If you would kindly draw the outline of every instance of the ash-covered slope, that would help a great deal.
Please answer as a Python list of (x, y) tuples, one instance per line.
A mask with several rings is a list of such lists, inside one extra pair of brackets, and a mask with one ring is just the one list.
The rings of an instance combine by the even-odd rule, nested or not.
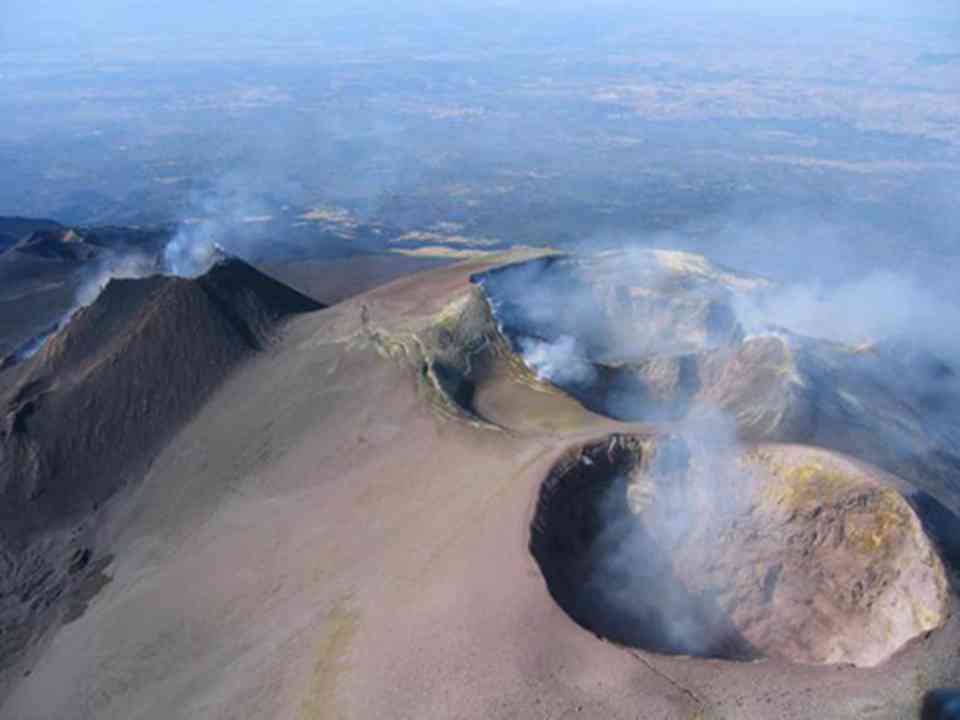
[(0, 621), (22, 626), (27, 606), (38, 612), (63, 594), (63, 575), (76, 548), (58, 532), (67, 532), (95, 512), (125, 481), (145, 471), (153, 455), (246, 356), (268, 344), (279, 322), (290, 315), (321, 309), (317, 303), (235, 259), (225, 259), (197, 280), (165, 276), (110, 281), (96, 301), (82, 309), (29, 360), (0, 376), (0, 494), (0, 559), (8, 570), (2, 578)]

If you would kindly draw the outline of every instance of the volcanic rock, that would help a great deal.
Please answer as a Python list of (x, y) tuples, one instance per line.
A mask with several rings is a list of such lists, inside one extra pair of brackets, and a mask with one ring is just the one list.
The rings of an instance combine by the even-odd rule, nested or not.
[(747, 641), (767, 655), (808, 663), (847, 663), (868, 667), (880, 664), (905, 643), (942, 625), (949, 611), (947, 578), (942, 564), (917, 515), (901, 494), (879, 472), (824, 451), (801, 447), (777, 446), (750, 450), (742, 459), (752, 494), (739, 516), (713, 515), (714, 527), (685, 538), (676, 558), (678, 571), (692, 579), (692, 585), (713, 594)]

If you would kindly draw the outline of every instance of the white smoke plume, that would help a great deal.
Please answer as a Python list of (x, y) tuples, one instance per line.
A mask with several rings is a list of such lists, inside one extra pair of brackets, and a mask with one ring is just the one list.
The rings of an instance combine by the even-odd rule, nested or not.
[(173, 236), (164, 247), (159, 258), (136, 252), (127, 251), (119, 254), (105, 252), (96, 263), (86, 270), (77, 288), (73, 304), (53, 326), (15, 350), (10, 362), (19, 363), (37, 353), (57, 330), (67, 324), (77, 311), (94, 303), (112, 279), (137, 278), (160, 274), (189, 278), (200, 276), (227, 253), (220, 244), (228, 237), (232, 245), (231, 250), (240, 253), (252, 251), (251, 243), (257, 241), (242, 232), (244, 218), (265, 212), (263, 207), (246, 190), (246, 179), (237, 175), (222, 179), (207, 191), (194, 193), (189, 204), (193, 217), (183, 219)]
[(269, 192), (260, 168), (255, 167), (221, 176), (192, 190), (175, 233), (163, 251), (162, 268), (164, 273), (189, 278), (201, 275), (226, 254), (247, 258), (256, 257), (266, 242), (258, 223), (250, 223), (251, 218), (271, 219), (277, 210), (277, 206), (266, 198)]
[(163, 256), (163, 269), (166, 273), (181, 277), (196, 277), (204, 273), (223, 255), (223, 250), (215, 239), (219, 236), (217, 223), (210, 221), (204, 221), (194, 225), (185, 225), (180, 228), (164, 249)]
[(593, 383), (596, 378), (596, 370), (580, 347), (576, 339), (570, 336), (561, 336), (553, 341), (545, 341), (532, 338), (521, 338), (519, 342), (524, 363), (536, 373), (539, 379), (546, 380), (558, 385), (583, 385)]
[(625, 639), (643, 644), (650, 641), (660, 650), (708, 656), (722, 650), (732, 631), (723, 613), (689, 585), (689, 578), (677, 577), (674, 554), (679, 547), (695, 548), (699, 542), (715, 542), (712, 532), (729, 525), (744, 511), (745, 499), (752, 497), (756, 478), (739, 470), (736, 460), (739, 447), (734, 420), (722, 413), (713, 412), (687, 420), (673, 428), (689, 451), (689, 471), (675, 481), (659, 482), (643, 515), (642, 526), (626, 508), (631, 478), (615, 478), (599, 503), (606, 523), (594, 546), (603, 550), (595, 555), (586, 589), (609, 611), (636, 627), (624, 627)]

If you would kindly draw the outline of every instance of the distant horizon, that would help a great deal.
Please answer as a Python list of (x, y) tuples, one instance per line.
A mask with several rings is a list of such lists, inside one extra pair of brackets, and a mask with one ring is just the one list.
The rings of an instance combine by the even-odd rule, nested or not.
[[(5, 51), (20, 50), (48, 42), (62, 47), (134, 37), (149, 37), (155, 40), (198, 39), (236, 41), (241, 37), (281, 38), (325, 36), (331, 31), (363, 32), (363, 20), (377, 19), (378, 31), (388, 31), (390, 22), (468, 19), (475, 23), (493, 22), (488, 30), (509, 32), (517, 29), (496, 24), (506, 11), (514, 22), (530, 21), (535, 32), (549, 32), (550, 19), (589, 18), (602, 22), (606, 17), (659, 21), (689, 17), (717, 17), (740, 20), (852, 20), (878, 22), (941, 22), (940, 31), (960, 35), (960, 5), (939, 0), (927, 0), (921, 4), (896, 1), (873, 3), (858, 1), (839, 2), (774, 2), (718, 0), (655, 1), (642, 3), (604, 2), (586, 8), (574, 2), (552, 3), (546, 9), (517, 1), (483, 2), (453, 2), (440, 5), (411, 0), (385, 9), (379, 3), (359, 1), (322, 5), (295, 0), (271, 4), (210, 2), (200, 5), (177, 0), (162, 5), (116, 0), (100, 0), (64, 7), (62, 3), (10, 0), (0, 8), (0, 37)], [(535, 27), (544, 20), (547, 28)]]

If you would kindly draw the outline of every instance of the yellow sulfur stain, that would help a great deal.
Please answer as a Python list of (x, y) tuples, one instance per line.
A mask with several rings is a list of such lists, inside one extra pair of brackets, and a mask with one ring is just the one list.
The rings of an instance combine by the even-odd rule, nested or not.
[(762, 494), (763, 504), (768, 507), (779, 507), (786, 510), (795, 510), (814, 503), (828, 503), (836, 499), (842, 493), (853, 488), (856, 482), (842, 473), (824, 467), (817, 462), (785, 468), (780, 466), (768, 466), (776, 480), (766, 487)]
[(845, 535), (852, 546), (862, 554), (874, 553), (883, 549), (893, 546), (907, 528), (908, 519), (903, 511), (902, 502), (893, 490), (884, 490), (871, 498), (865, 513), (852, 513), (845, 520)]
[(345, 659), (356, 632), (360, 616), (349, 607), (349, 596), (339, 600), (329, 612), (325, 626), (325, 634), (317, 644), (315, 654), (315, 662), (308, 693), (301, 705), (298, 715), (299, 720), (334, 720), (342, 716), (336, 708), (336, 693), (338, 680), (346, 665)]

